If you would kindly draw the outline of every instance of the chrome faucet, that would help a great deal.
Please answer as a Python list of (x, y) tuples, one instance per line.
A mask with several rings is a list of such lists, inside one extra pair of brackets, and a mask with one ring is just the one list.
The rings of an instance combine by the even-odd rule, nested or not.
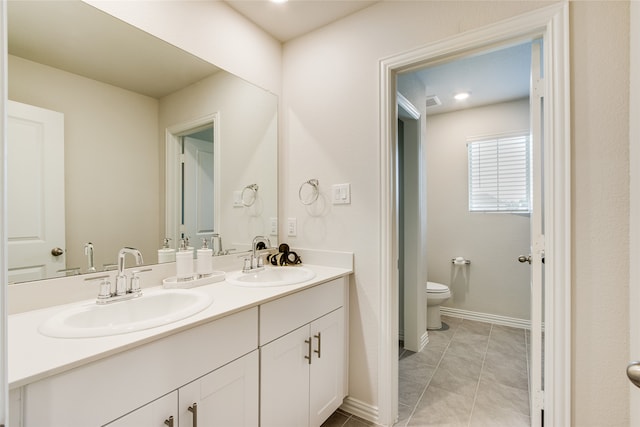
[(143, 258), (141, 252), (135, 248), (125, 247), (118, 252), (118, 267), (116, 279), (115, 292), (115, 297), (131, 294), (131, 297), (139, 296), (142, 293), (138, 290), (134, 293), (127, 284), (127, 278), (124, 272), (125, 268), (125, 255), (130, 254), (134, 256), (136, 261), (136, 265), (139, 265), (143, 263)]
[[(269, 238), (264, 236), (256, 236), (253, 240), (250, 258), (245, 258), (245, 264), (244, 262), (243, 272), (251, 272), (263, 269), (264, 267), (264, 263), (262, 257), (263, 255), (268, 254), (276, 253), (277, 249), (271, 247), (271, 244)], [(262, 243), (262, 246), (259, 244)]]
[(94, 248), (92, 243), (91, 242), (87, 242), (84, 247), (84, 252), (88, 259), (88, 266), (87, 273), (91, 273), (96, 272), (96, 269), (94, 265)]

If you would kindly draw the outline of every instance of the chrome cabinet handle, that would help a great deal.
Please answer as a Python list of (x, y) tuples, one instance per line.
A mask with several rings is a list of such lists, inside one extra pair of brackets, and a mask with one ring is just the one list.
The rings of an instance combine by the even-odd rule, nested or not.
[(318, 332), (318, 334), (313, 336), (318, 340), (318, 349), (313, 351), (317, 354), (318, 358), (321, 358), (321, 332)]
[(169, 418), (164, 421), (164, 424), (170, 427), (174, 427), (174, 420), (173, 416), (170, 416)]
[(303, 357), (308, 360), (308, 364), (311, 364), (312, 362), (311, 358), (312, 352), (312, 341), (310, 336), (309, 339), (304, 341), (307, 345), (308, 343), (308, 354)]
[(193, 419), (193, 427), (197, 427), (197, 403), (193, 403), (193, 405), (188, 407), (188, 411), (192, 413)]
[(630, 363), (627, 367), (627, 375), (629, 379), (635, 386), (640, 388), (640, 361), (635, 361)]

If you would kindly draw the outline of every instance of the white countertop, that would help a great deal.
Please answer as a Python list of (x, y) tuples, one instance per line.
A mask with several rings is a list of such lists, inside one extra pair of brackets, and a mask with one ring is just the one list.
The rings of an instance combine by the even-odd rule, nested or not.
[[(299, 284), (275, 287), (241, 287), (232, 285), (224, 281), (194, 288), (213, 297), (213, 303), (206, 309), (188, 318), (169, 324), (145, 330), (112, 336), (92, 338), (52, 338), (38, 333), (38, 326), (45, 320), (54, 314), (66, 308), (80, 304), (76, 303), (45, 308), (8, 316), (8, 371), (9, 388), (13, 389), (115, 354), (214, 320), (317, 285), (352, 273), (351, 269), (304, 264), (317, 274), (313, 279)], [(144, 292), (162, 292), (162, 286), (143, 289)]]

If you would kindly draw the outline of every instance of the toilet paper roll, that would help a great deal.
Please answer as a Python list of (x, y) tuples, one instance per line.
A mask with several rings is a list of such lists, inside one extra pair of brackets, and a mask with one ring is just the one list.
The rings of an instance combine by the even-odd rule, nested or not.
[(462, 265), (466, 264), (466, 261), (464, 257), (456, 257), (454, 260), (454, 264), (458, 265)]

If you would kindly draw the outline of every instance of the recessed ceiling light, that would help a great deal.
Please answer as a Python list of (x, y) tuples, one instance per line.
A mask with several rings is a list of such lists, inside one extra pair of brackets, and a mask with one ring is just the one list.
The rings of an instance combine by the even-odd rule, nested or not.
[(470, 95), (470, 92), (461, 92), (454, 95), (454, 98), (459, 101), (467, 99)]
[(271, 2), (279, 4), (284, 3), (285, 3), (289, 0), (270, 0)]

